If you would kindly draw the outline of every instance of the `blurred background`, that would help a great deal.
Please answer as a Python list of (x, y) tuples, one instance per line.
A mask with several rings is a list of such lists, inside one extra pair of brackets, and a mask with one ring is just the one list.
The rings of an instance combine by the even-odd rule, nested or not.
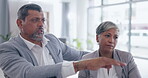
[[(142, 76), (142, 78), (148, 78), (148, 73), (147, 75), (148, 69), (148, 37), (148, 0), (0, 0), (0, 43), (7, 41), (10, 37), (13, 37), (19, 34), (19, 31), (16, 24), (17, 14), (18, 9), (23, 5), (26, 4), (31, 3), (35, 3), (41, 6), (43, 9), (46, 20), (45, 26), (46, 26), (45, 32), (54, 34), (56, 36), (66, 44), (74, 48), (81, 50), (85, 50), (92, 51), (96, 50), (98, 45), (97, 45), (95, 36), (95, 32), (96, 28), (101, 22), (106, 21), (110, 21), (114, 22), (119, 26), (120, 30), (120, 34), (116, 48), (122, 50), (132, 53)], [(0, 78), (3, 78), (3, 74), (1, 70), (0, 73)], [(77, 75), (73, 75), (75, 76), (71, 76), (68, 78), (77, 78)]]

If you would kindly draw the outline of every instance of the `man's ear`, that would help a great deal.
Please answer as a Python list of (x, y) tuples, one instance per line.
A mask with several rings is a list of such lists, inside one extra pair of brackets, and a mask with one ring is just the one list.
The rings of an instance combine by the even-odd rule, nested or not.
[(21, 19), (17, 19), (16, 21), (17, 25), (21, 30), (22, 27), (22, 20)]

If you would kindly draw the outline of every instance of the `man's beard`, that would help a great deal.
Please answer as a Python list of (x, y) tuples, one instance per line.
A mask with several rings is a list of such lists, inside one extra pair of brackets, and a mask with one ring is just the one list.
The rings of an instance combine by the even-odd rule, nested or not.
[(39, 28), (39, 29), (35, 31), (31, 36), (30, 34), (30, 38), (34, 40), (39, 42), (43, 40), (43, 36), (44, 32), (43, 28)]

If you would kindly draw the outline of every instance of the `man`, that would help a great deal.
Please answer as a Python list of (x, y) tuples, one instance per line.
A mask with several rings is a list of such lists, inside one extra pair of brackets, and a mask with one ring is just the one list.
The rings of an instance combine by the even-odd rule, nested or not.
[[(80, 60), (83, 55), (87, 53), (85, 52), (81, 52), (73, 49), (69, 47), (61, 42), (53, 35), (52, 34), (44, 35), (44, 23), (45, 19), (42, 10), (40, 6), (35, 4), (28, 4), (23, 6), (19, 9), (18, 14), (17, 24), (20, 30), (20, 34), (16, 37), (11, 39), (7, 42), (4, 43), (0, 45), (0, 66), (2, 69), (4, 73), (6, 78), (64, 78), (70, 75), (74, 75), (77, 71), (86, 69), (95, 70), (102, 67), (110, 67), (110, 65), (124, 65), (126, 64), (107, 58), (100, 58), (78, 61), (76, 60)], [(63, 62), (63, 60), (70, 61), (76, 61), (74, 62)]]

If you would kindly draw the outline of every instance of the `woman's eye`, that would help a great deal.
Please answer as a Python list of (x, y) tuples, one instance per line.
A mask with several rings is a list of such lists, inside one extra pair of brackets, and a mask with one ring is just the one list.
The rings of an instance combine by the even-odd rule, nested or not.
[(110, 37), (110, 35), (105, 35), (105, 37)]
[(118, 36), (116, 36), (115, 39), (118, 39)]

